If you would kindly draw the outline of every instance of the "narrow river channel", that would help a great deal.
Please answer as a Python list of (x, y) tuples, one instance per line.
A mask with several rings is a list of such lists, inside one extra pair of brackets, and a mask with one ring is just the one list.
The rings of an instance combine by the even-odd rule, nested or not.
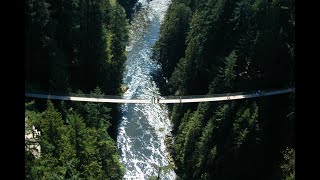
[[(118, 127), (117, 144), (121, 156), (121, 160), (125, 167), (126, 171), (124, 179), (148, 179), (152, 176), (158, 176), (158, 167), (162, 167), (168, 165), (169, 161), (166, 155), (164, 140), (165, 136), (170, 134), (172, 125), (168, 117), (168, 109), (166, 105), (161, 104), (125, 104), (120, 106), (121, 112), (121, 116), (120, 123)], [(150, 59), (152, 52), (152, 47), (159, 37), (160, 26), (171, 0), (139, 0), (137, 4), (140, 10), (135, 13), (129, 29), (129, 43), (127, 47), (127, 59), (123, 79), (123, 83), (127, 85), (129, 89), (124, 93), (123, 97), (127, 99), (135, 98), (144, 99), (149, 99), (160, 95), (159, 89), (151, 76), (160, 72), (160, 65), (156, 62)], [(161, 179), (172, 180), (176, 177), (173, 169), (166, 173), (161, 173)]]

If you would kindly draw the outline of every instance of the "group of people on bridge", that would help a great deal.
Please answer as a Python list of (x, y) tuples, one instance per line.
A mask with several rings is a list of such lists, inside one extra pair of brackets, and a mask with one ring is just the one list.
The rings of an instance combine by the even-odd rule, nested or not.
[(153, 97), (152, 100), (152, 104), (158, 104), (160, 100), (160, 98), (158, 97)]

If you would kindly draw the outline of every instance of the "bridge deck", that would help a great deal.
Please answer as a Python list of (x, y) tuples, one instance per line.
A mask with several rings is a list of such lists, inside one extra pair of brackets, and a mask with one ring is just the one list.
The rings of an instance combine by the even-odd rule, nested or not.
[[(240, 93), (230, 93), (222, 95), (217, 96), (215, 95), (206, 95), (209, 97), (202, 97), (196, 98), (196, 95), (191, 98), (187, 98), (178, 96), (174, 97), (170, 97), (170, 99), (166, 99), (165, 97), (160, 98), (158, 102), (157, 99), (156, 99), (150, 98), (152, 99), (130, 99), (108, 98), (103, 98), (83, 97), (65, 96), (51, 95), (32, 93), (25, 93), (25, 97), (30, 97), (48, 99), (62, 100), (79, 101), (92, 102), (115, 103), (137, 103), (150, 104), (157, 103), (161, 104), (170, 103), (184, 103), (201, 102), (222, 101), (242, 99), (253, 98), (257, 97), (268, 96), (287, 93), (294, 92), (296, 88), (291, 88), (287, 89), (269, 91), (265, 91), (258, 93), (244, 93), (240, 95), (238, 94)], [(232, 95), (232, 94), (236, 94), (237, 95)]]

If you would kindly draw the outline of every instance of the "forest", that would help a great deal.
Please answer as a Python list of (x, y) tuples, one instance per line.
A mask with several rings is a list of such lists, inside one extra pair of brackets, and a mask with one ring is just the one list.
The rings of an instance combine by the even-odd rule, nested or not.
[[(160, 29), (160, 36), (153, 48), (152, 58), (161, 64), (163, 80), (158, 81), (162, 96), (174, 96), (205, 95), (238, 92), (253, 92), (261, 90), (295, 87), (295, 0), (172, 0)], [(241, 100), (169, 105), (170, 118), (173, 123), (173, 149), (172, 154), (178, 179), (278, 179), (295, 180), (295, 93)], [(121, 95), (122, 76), (126, 59), (125, 47), (128, 40), (128, 26), (137, 0), (25, 0), (25, 28), (25, 92), (45, 92), (59, 95), (74, 94), (80, 95), (88, 94), (92, 97), (101, 97), (105, 95)], [(25, 130), (29, 133), (35, 127), (41, 135), (25, 141), (25, 179), (122, 179), (126, 169), (121, 163), (115, 140), (117, 106), (103, 103), (77, 102), (25, 98)], [(33, 153), (36, 146), (40, 146), (42, 153), (39, 157)]]
[[(93, 97), (100, 97), (106, 94), (120, 95), (120, 88), (126, 57), (125, 48), (128, 38), (128, 29), (127, 11), (115, 0), (72, 0), (68, 1), (58, 0), (25, 0), (25, 91), (58, 94), (89, 94)], [(114, 105), (91, 103), (54, 101), (25, 98), (25, 128), (28, 133), (34, 128), (40, 132), (40, 136), (36, 136), (32, 139), (26, 139), (25, 148), (25, 179), (121, 179), (124, 173), (124, 167), (120, 162), (120, 158), (117, 149), (114, 130), (116, 126), (114, 117), (118, 108)], [(34, 148), (40, 146), (41, 156), (37, 157), (30, 148)], [(129, 4), (125, 7), (129, 9)]]
[[(235, 92), (252, 92), (262, 90), (295, 87), (295, 0), (172, 0), (160, 30), (160, 37), (153, 49), (153, 59), (161, 64), (164, 79), (159, 84), (162, 95), (174, 95), (179, 96), (228, 93)], [(170, 106), (170, 118), (174, 125), (174, 142), (172, 155), (176, 166), (175, 171), (180, 179), (295, 179), (295, 94), (290, 94), (256, 98), (245, 100), (221, 102), (178, 104)]]

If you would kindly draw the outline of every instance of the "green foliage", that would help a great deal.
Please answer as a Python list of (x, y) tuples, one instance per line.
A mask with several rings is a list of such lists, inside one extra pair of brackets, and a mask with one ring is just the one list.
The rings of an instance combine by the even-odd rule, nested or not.
[[(128, 38), (127, 22), (123, 8), (115, 0), (111, 6), (110, 1), (85, 1), (81, 0), (63, 1), (42, 0), (38, 1), (26, 0), (25, 5), (26, 21), (25, 25), (26, 43), (26, 82), (28, 87), (39, 88), (34, 90), (68, 93), (80, 89), (79, 93), (92, 91), (91, 96), (101, 96), (105, 93), (117, 94), (119, 90), (125, 58), (125, 44)], [(35, 102), (26, 103), (26, 128), (31, 130), (32, 126), (41, 131), (41, 135), (36, 141), (41, 146), (41, 156), (37, 158), (27, 151), (26, 156), (26, 178), (31, 179), (121, 179), (124, 173), (124, 169), (120, 162), (114, 140), (109, 137), (107, 130), (111, 125), (110, 108), (102, 104), (84, 103), (60, 103), (56, 109), (52, 103), (48, 102), (46, 109), (43, 113)]]
[(136, 4), (138, 0), (118, 0), (119, 4), (125, 9), (127, 18), (130, 19), (131, 19), (132, 15), (133, 12), (134, 14), (134, 8), (133, 8), (135, 4)]
[(152, 165), (158, 169), (158, 174), (157, 176), (153, 176), (149, 177), (149, 179), (147, 180), (160, 180), (161, 173), (162, 174), (166, 174), (168, 171), (173, 170), (174, 170), (174, 166), (173, 164), (169, 164), (167, 165), (158, 167), (157, 165)]
[(186, 94), (186, 91), (187, 77), (188, 68), (187, 70), (188, 64), (186, 63), (188, 63), (183, 57), (179, 62), (175, 68), (175, 69), (172, 74), (172, 75), (168, 84), (169, 84), (170, 92), (175, 94), (176, 95), (182, 95)]
[(259, 138), (258, 134), (260, 130), (259, 131), (259, 126), (257, 121), (258, 115), (258, 108), (256, 104), (253, 104), (252, 107), (244, 109), (244, 108), (239, 109), (236, 116), (235, 121), (233, 125), (233, 131), (235, 138), (235, 148), (237, 149), (244, 143), (248, 141), (249, 141), (250, 134), (257, 133), (252, 136), (256, 138), (255, 141), (249, 143), (257, 143), (259, 142)]
[(213, 132), (215, 132), (217, 130), (215, 126), (214, 128), (214, 124), (212, 119), (210, 119), (205, 127), (203, 128), (202, 133), (202, 134), (199, 140), (201, 140), (196, 143), (196, 147), (195, 154), (196, 152), (195, 163), (196, 170), (195, 174), (199, 173), (206, 163), (207, 162), (207, 158), (210, 157), (210, 159), (214, 159), (215, 158), (215, 154), (214, 150), (210, 150), (212, 143), (212, 142), (214, 139)]
[[(176, 161), (176, 164), (182, 165), (184, 156), (183, 147), (185, 142), (185, 138), (187, 133), (186, 127), (188, 123), (188, 121), (191, 115), (190, 112), (190, 110), (188, 110), (184, 115), (182, 119), (178, 130), (177, 135), (175, 138), (174, 149), (175, 155), (174, 157)], [(182, 167), (184, 166), (180, 166)]]
[(237, 56), (235, 52), (236, 51), (232, 51), (225, 59), (224, 64), (225, 62), (225, 66), (224, 69), (221, 69), (220, 72), (222, 75), (221, 79), (224, 81), (225, 85), (227, 90), (231, 90), (232, 85), (233, 86), (235, 78), (236, 78), (235, 68), (236, 66)]
[(154, 58), (162, 64), (162, 68), (165, 69), (164, 74), (166, 77), (170, 77), (172, 73), (177, 62), (184, 56), (185, 44), (185, 39), (188, 31), (189, 25), (189, 20), (191, 17), (191, 13), (190, 8), (185, 5), (181, 3), (174, 3), (170, 5), (168, 12), (165, 17), (165, 23), (161, 27), (160, 33), (161, 35), (155, 46), (154, 51)]
[[(109, 111), (102, 108), (90, 106), (88, 113), (96, 112), (102, 117), (92, 117), (102, 119), (100, 123), (92, 125), (92, 122), (87, 124), (82, 116), (71, 108), (67, 112), (65, 117), (55, 108), (52, 102), (48, 101), (46, 110), (42, 112), (38, 112), (34, 107), (34, 102), (26, 103), (26, 126), (30, 128), (34, 125), (41, 133), (38, 139), (35, 139), (35, 143), (41, 146), (40, 157), (37, 158), (26, 149), (26, 155), (25, 159), (26, 163), (26, 175), (27, 179), (121, 179), (124, 174), (124, 166), (119, 162), (120, 157), (117, 153), (117, 149), (114, 140), (108, 135), (107, 128), (109, 125)], [(100, 90), (96, 89), (94, 94), (101, 94)], [(65, 106), (63, 102), (59, 104)], [(103, 117), (102, 113), (107, 113)], [(85, 107), (78, 109), (87, 109)], [(81, 106), (87, 106), (87, 104)]]
[(28, 152), (25, 148), (25, 178), (26, 180), (30, 180), (33, 179), (31, 173), (34, 163), (35, 159), (34, 155), (29, 151)]
[(58, 157), (58, 154), (60, 154), (63, 148), (63, 146), (60, 141), (61, 141), (61, 136), (63, 133), (65, 127), (63, 125), (63, 121), (61, 115), (54, 107), (51, 101), (48, 101), (47, 106), (47, 110), (43, 112), (41, 116), (41, 120), (39, 129), (41, 132), (41, 138), (40, 142), (41, 146), (41, 151), (42, 151), (46, 154), (52, 154), (54, 158)]
[[(106, 106), (105, 104), (101, 103), (93, 103), (87, 102), (89, 103), (85, 103), (84, 107), (83, 111), (84, 109), (86, 119), (86, 123), (89, 127), (93, 127), (97, 129), (100, 127), (104, 127), (104, 128), (108, 129), (111, 124), (110, 123), (111, 118), (110, 113), (111, 109)], [(101, 91), (101, 89), (97, 87), (94, 91), (95, 92), (91, 92), (90, 95), (92, 97), (100, 97), (104, 95)]]
[[(248, 91), (263, 89), (281, 88), (294, 85), (295, 29), (295, 1), (271, 0), (240, 0), (234, 1), (222, 0), (189, 1), (173, 0), (161, 28), (160, 37), (154, 49), (154, 57), (161, 63), (164, 74), (168, 80), (167, 85), (169, 89), (169, 95), (178, 95), (209, 94)], [(213, 103), (206, 106), (202, 103), (193, 105), (173, 105), (171, 113), (171, 119), (174, 125), (175, 138), (174, 151), (174, 157), (177, 168), (176, 172), (180, 179), (265, 179), (269, 177), (273, 179), (281, 179), (280, 168), (273, 165), (278, 162), (280, 151), (285, 147), (294, 145), (294, 95), (289, 97), (284, 96), (254, 99), (246, 101), (237, 101)], [(184, 26), (184, 43), (176, 39)], [(176, 54), (171, 54), (171, 49), (175, 49)]]
[(64, 1), (40, 0), (42, 1), (25, 0), (26, 26), (25, 30), (26, 40), (26, 81), (29, 86), (38, 87), (40, 91), (46, 91), (67, 93), (81, 89), (86, 93), (98, 86), (102, 88), (103, 92), (115, 94), (119, 92), (120, 82), (122, 78), (123, 66), (125, 59), (125, 44), (128, 37), (127, 22), (123, 8), (115, 1), (114, 5), (110, 5), (110, 1), (86, 1), (80, 0)]
[(280, 167), (282, 171), (282, 178), (286, 180), (294, 180), (295, 178), (295, 150), (291, 148), (287, 147), (283, 152), (282, 150), (283, 157), (283, 161), (280, 166)]
[[(39, 0), (25, 0), (25, 7), (26, 21), (25, 25), (26, 57), (25, 68), (27, 89), (34, 91), (45, 91), (53, 93), (69, 93), (78, 91), (78, 94), (89, 93), (94, 97), (106, 94), (118, 94), (120, 90), (120, 85), (124, 68), (125, 56), (125, 45), (128, 38), (127, 21), (124, 9), (115, 1), (102, 0), (96, 1), (73, 0), (67, 1)], [(62, 102), (58, 105), (48, 102), (47, 107), (42, 101), (26, 103), (26, 129), (31, 130), (33, 126), (41, 132), (41, 136), (34, 141), (41, 146), (41, 157), (35, 158), (30, 152), (26, 153), (26, 179), (121, 179), (125, 170), (119, 161), (119, 157), (114, 140), (110, 137), (107, 130), (111, 125), (111, 108), (103, 104), (74, 102)], [(128, 4), (133, 5), (134, 0)], [(120, 2), (125, 5), (125, 0)], [(32, 143), (27, 141), (26, 145)]]

